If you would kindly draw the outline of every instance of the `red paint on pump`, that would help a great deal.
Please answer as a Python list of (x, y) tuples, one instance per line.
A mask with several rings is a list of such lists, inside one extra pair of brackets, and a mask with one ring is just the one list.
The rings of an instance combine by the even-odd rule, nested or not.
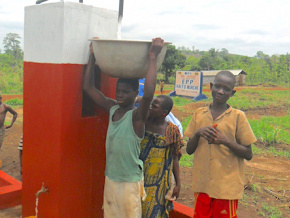
[(193, 217), (194, 208), (190, 208), (186, 206), (176, 202), (173, 202), (174, 208), (174, 210), (170, 212), (169, 217), (172, 218), (189, 218)]
[[(44, 193), (39, 196), (39, 217), (99, 217), (103, 216), (102, 208), (105, 164), (105, 139), (108, 122), (108, 114), (99, 107), (97, 116), (82, 118), (82, 82), (84, 65), (72, 64), (52, 64), (24, 62), (24, 99), (23, 143), (24, 147), (23, 156), (23, 186), (22, 197), (23, 217), (34, 215), (36, 193), (41, 187), (43, 182), (49, 189), (49, 193)], [(107, 96), (114, 98), (115, 93), (116, 79), (101, 74), (100, 90)]]
[(22, 186), (21, 182), (10, 176), (4, 172), (0, 170), (0, 210), (16, 206), (21, 204), (21, 190)]

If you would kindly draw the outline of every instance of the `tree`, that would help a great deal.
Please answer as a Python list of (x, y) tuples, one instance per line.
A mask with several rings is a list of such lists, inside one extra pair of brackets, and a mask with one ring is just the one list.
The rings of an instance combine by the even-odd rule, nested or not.
[(185, 55), (183, 55), (179, 49), (178, 51), (174, 45), (168, 45), (167, 50), (162, 66), (161, 70), (165, 71), (165, 82), (168, 83), (168, 79), (176, 68), (176, 67), (180, 68), (184, 68), (186, 59)]
[(20, 41), (18, 41), (22, 38), (16, 33), (7, 33), (3, 40), (4, 49), (5, 53), (10, 54), (11, 54), (17, 59), (22, 59), (23, 52), (20, 46)]
[(199, 61), (199, 66), (204, 70), (213, 70), (214, 68), (214, 59), (211, 55), (210, 53), (207, 53), (203, 55)]

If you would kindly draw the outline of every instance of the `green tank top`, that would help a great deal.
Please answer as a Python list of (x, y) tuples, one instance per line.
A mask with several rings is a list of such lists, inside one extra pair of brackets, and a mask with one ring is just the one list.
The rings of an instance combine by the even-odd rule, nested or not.
[(136, 182), (140, 181), (143, 177), (143, 162), (139, 159), (140, 151), (140, 143), (142, 138), (138, 137), (135, 132), (133, 126), (132, 118), (132, 114), (133, 110), (128, 111), (120, 120), (116, 121), (112, 121), (112, 118), (115, 112), (119, 107), (119, 105), (115, 105), (110, 109), (109, 118), (109, 126), (107, 131), (106, 144), (106, 168), (105, 175), (110, 179), (116, 182)]

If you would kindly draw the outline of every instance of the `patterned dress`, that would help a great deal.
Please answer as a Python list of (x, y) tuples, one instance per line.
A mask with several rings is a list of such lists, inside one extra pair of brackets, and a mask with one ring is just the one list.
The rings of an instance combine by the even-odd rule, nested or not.
[(144, 182), (145, 190), (147, 195), (146, 199), (142, 203), (142, 216), (147, 218), (152, 217), (156, 218), (161, 217), (169, 217), (169, 212), (173, 209), (173, 205), (172, 201), (166, 200), (165, 196), (170, 188), (173, 174), (172, 172), (173, 168), (173, 159), (170, 147), (171, 144), (174, 144), (174, 152), (180, 154), (180, 150), (183, 145), (183, 142), (177, 126), (169, 122), (168, 123), (165, 136), (161, 135), (147, 131), (146, 130), (144, 138), (141, 143), (141, 151), (140, 158), (144, 163)]

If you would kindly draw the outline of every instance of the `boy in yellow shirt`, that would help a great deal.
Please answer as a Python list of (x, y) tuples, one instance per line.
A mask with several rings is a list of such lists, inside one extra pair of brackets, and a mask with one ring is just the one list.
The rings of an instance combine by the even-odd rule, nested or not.
[(216, 76), (213, 83), (210, 84), (211, 92), (214, 101), (207, 107), (200, 108), (196, 110), (186, 130), (184, 135), (190, 138), (187, 145), (187, 154), (194, 154), (193, 172), (194, 170), (193, 187), (195, 195), (194, 217), (237, 217), (236, 211), (238, 204), (238, 199), (242, 199), (245, 176), (244, 159), (248, 160), (252, 160), (252, 151), (251, 146), (256, 140), (244, 112), (233, 108), (227, 104), (227, 100), (235, 94), (235, 77), (230, 71), (221, 71)]

